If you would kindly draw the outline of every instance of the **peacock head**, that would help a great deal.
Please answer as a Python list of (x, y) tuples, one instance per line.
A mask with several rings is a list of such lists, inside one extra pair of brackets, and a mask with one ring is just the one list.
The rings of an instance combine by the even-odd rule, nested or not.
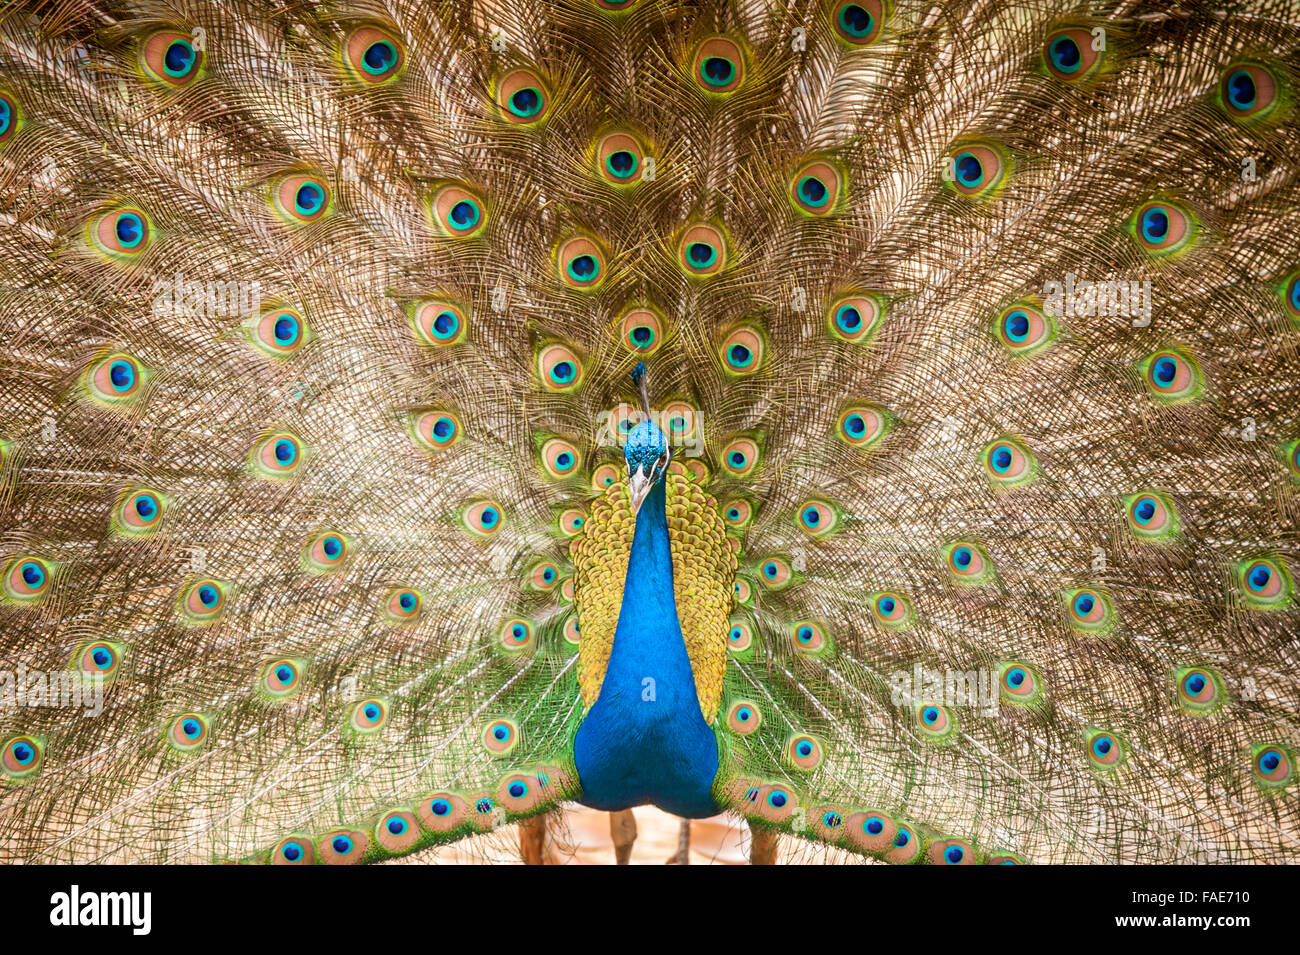
[(628, 435), (624, 451), (629, 477), (629, 492), (634, 514), (639, 512), (640, 507), (654, 485), (662, 480), (669, 464), (670, 456), (666, 435), (652, 420), (646, 419), (637, 425)]
[(639, 509), (652, 488), (663, 478), (671, 458), (666, 435), (654, 422), (650, 413), (647, 374), (647, 370), (643, 362), (637, 365), (632, 374), (633, 381), (639, 387), (644, 419), (629, 432), (624, 450), (629, 479), (629, 494), (634, 514), (639, 513)]

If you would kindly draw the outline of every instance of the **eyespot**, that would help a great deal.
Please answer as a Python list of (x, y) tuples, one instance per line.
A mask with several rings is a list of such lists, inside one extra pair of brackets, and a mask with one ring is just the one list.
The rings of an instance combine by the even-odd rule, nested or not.
[(124, 353), (114, 353), (97, 361), (88, 368), (83, 379), (85, 390), (92, 400), (110, 407), (124, 404), (139, 397), (147, 380), (147, 372), (134, 357)]
[(288, 432), (276, 432), (263, 437), (254, 447), (250, 456), (250, 464), (255, 474), (273, 480), (282, 480), (291, 477), (300, 467), (304, 458), (304, 449), (300, 440), (294, 435)]
[(926, 850), (928, 859), (932, 864), (943, 865), (971, 865), (975, 864), (977, 857), (970, 845), (962, 840), (956, 839), (946, 839), (934, 842)]
[(317, 848), (322, 863), (329, 865), (354, 865), (362, 862), (369, 847), (369, 837), (365, 832), (342, 829), (337, 829), (326, 834), (318, 841)]
[(373, 25), (366, 25), (353, 30), (344, 41), (343, 57), (349, 73), (356, 81), (366, 86), (376, 86), (390, 82), (400, 76), (404, 66), (405, 57), (404, 44), (389, 30)]
[(775, 824), (782, 824), (788, 821), (799, 807), (798, 797), (792, 789), (780, 783), (764, 783), (742, 779), (733, 781), (727, 792), (727, 802), (734, 809), (746, 816), (760, 818)]
[(884, 409), (871, 405), (850, 406), (842, 411), (837, 422), (836, 434), (838, 438), (851, 446), (864, 450), (871, 448), (883, 438), (889, 428), (889, 415)]
[(735, 477), (742, 477), (751, 473), (758, 464), (759, 456), (759, 450), (756, 442), (748, 438), (741, 437), (732, 440), (723, 448), (721, 461), (725, 470)]
[(587, 516), (585, 510), (579, 507), (572, 507), (564, 509), (559, 516), (558, 525), (562, 534), (571, 537), (581, 533), (584, 529)]
[(1037, 476), (1037, 465), (1032, 453), (1022, 444), (1016, 440), (1008, 437), (997, 440), (986, 446), (982, 455), (982, 462), (989, 480), (996, 486), (1005, 487), (1022, 486), (1032, 482)]
[(1088, 758), (1093, 766), (1099, 769), (1113, 769), (1122, 764), (1125, 758), (1125, 747), (1121, 739), (1112, 733), (1100, 731), (1095, 731), (1088, 736), (1087, 741)]
[(742, 498), (737, 498), (728, 502), (722, 509), (722, 516), (725, 523), (732, 527), (742, 529), (748, 526), (753, 517), (753, 507), (750, 502)]
[(201, 75), (205, 56), (204, 52), (195, 46), (190, 35), (174, 30), (162, 30), (149, 35), (140, 45), (139, 56), (140, 67), (146, 76), (158, 84), (175, 88), (189, 84)]
[(133, 489), (126, 492), (118, 500), (113, 510), (112, 527), (115, 533), (133, 537), (144, 537), (155, 533), (162, 525), (166, 504), (165, 499), (160, 493), (150, 489)]
[(758, 578), (765, 588), (771, 590), (777, 590), (782, 588), (790, 582), (792, 574), (788, 561), (780, 557), (771, 557), (758, 564)]
[(544, 471), (552, 479), (565, 479), (573, 476), (581, 470), (581, 454), (572, 443), (560, 438), (552, 438), (544, 442), (541, 449), (540, 456)]
[(1294, 782), (1294, 756), (1289, 750), (1277, 745), (1265, 745), (1254, 748), (1252, 756), (1252, 770), (1257, 782), (1268, 788), (1284, 788)]
[(1002, 852), (996, 852), (989, 855), (984, 863), (987, 865), (1021, 865), (1025, 864), (1024, 859), (1019, 856), (1010, 853)]
[(435, 222), (445, 235), (452, 238), (466, 238), (480, 234), (487, 222), (487, 210), (482, 200), (463, 186), (452, 184), (441, 187), (434, 193), (430, 208)]
[(688, 275), (700, 277), (712, 275), (718, 272), (725, 266), (727, 258), (726, 240), (721, 230), (707, 223), (696, 223), (686, 228), (681, 235), (678, 245), (678, 262)]
[(793, 647), (799, 654), (812, 656), (820, 654), (829, 647), (829, 639), (823, 627), (819, 624), (810, 620), (800, 620), (790, 626), (790, 636)]
[(765, 349), (764, 338), (758, 330), (750, 326), (739, 326), (726, 335), (718, 347), (718, 353), (722, 363), (723, 370), (734, 376), (741, 376), (751, 374), (759, 369), (763, 361)]
[(186, 713), (174, 720), (168, 731), (167, 740), (173, 748), (182, 752), (192, 752), (202, 747), (207, 742), (209, 731), (209, 722), (203, 715), (196, 713)]
[(515, 773), (502, 779), (496, 790), (497, 799), (500, 805), (510, 812), (526, 812), (548, 801), (547, 794), (538, 777), (531, 774)]
[(917, 859), (921, 851), (922, 840), (916, 835), (912, 825), (899, 821), (889, 847), (885, 852), (884, 857), (885, 861), (894, 864), (909, 864)]
[(543, 561), (534, 565), (528, 573), (528, 582), (531, 589), (541, 592), (551, 592), (556, 586), (560, 577), (560, 572), (556, 564), (550, 561)]
[(904, 595), (891, 591), (886, 591), (874, 595), (871, 599), (871, 606), (874, 618), (886, 626), (895, 627), (902, 626), (909, 621), (911, 612), (910, 603)]
[(80, 648), (74, 656), (74, 665), (78, 670), (92, 678), (107, 681), (114, 677), (120, 668), (122, 653), (121, 647), (102, 641), (95, 641)]
[(301, 313), (291, 308), (277, 308), (264, 311), (250, 324), (249, 339), (258, 350), (272, 358), (284, 358), (296, 352), (308, 339), (310, 330)]
[[(734, 591), (735, 599), (739, 604), (747, 605), (751, 602), (753, 594), (749, 581), (740, 577), (736, 577), (734, 585)], [(767, 589), (780, 589), (776, 587), (770, 587)]]
[(1162, 256), (1174, 253), (1188, 246), (1195, 232), (1195, 223), (1189, 212), (1175, 203), (1163, 201), (1151, 201), (1139, 207), (1130, 224), (1130, 231), (1141, 248), (1154, 255)]
[(490, 500), (484, 500), (468, 505), (462, 515), (462, 522), (466, 529), (477, 535), (487, 537), (494, 535), (498, 532), (504, 520), (504, 514), (499, 504)]
[(843, 185), (843, 176), (836, 167), (825, 161), (814, 161), (803, 166), (795, 173), (789, 184), (788, 195), (795, 209), (803, 214), (820, 217), (829, 215), (837, 210)]
[(761, 711), (756, 704), (748, 700), (743, 700), (730, 705), (727, 716), (727, 725), (732, 732), (741, 735), (748, 735), (756, 731), (761, 724)]
[(454, 413), (436, 410), (417, 412), (409, 420), (409, 432), (417, 445), (427, 451), (436, 452), (447, 448), (458, 442), (462, 436), (462, 428), (458, 417)]
[(616, 484), (620, 476), (620, 470), (612, 464), (603, 464), (594, 469), (591, 482), (594, 489), (602, 492)]
[(1175, 402), (1194, 397), (1200, 392), (1200, 373), (1194, 362), (1179, 353), (1169, 350), (1162, 350), (1150, 355), (1141, 365), (1145, 385), (1151, 394), (1162, 401)]
[(828, 327), (832, 337), (854, 344), (865, 344), (873, 338), (884, 313), (883, 302), (874, 296), (863, 293), (859, 293), (840, 298), (833, 302), (828, 312)]
[(1022, 704), (1036, 701), (1042, 693), (1042, 686), (1037, 672), (1025, 663), (1009, 663), (1002, 666), (1000, 677), (1000, 692), (1009, 703)]
[(151, 242), (153, 235), (150, 222), (144, 211), (137, 207), (122, 207), (103, 213), (92, 222), (89, 232), (90, 242), (98, 251), (114, 259), (127, 260), (137, 257), (147, 249)]
[(797, 734), (787, 740), (784, 752), (785, 758), (792, 767), (803, 772), (810, 772), (815, 769), (821, 764), (823, 756), (823, 749), (821, 744), (815, 737), (805, 734)]
[(21, 114), (16, 99), (7, 92), (0, 90), (0, 146), (11, 139), (21, 124)]
[(624, 346), (634, 353), (644, 355), (654, 354), (662, 343), (663, 327), (662, 319), (652, 310), (643, 306), (627, 310), (619, 321), (619, 331), (620, 339)]
[(443, 299), (435, 299), (419, 302), (412, 310), (412, 324), (420, 341), (430, 345), (441, 347), (456, 344), (464, 340), (468, 327), (468, 310), (459, 305)]
[(1189, 668), (1178, 671), (1175, 677), (1179, 704), (1185, 709), (1195, 712), (1209, 712), (1219, 708), (1223, 701), (1223, 687), (1217, 675), (1207, 668)]
[(1000, 343), (1014, 355), (1023, 356), (1035, 353), (1054, 341), (1056, 328), (1052, 319), (1041, 310), (1027, 304), (1017, 304), (1005, 309), (998, 315), (995, 325), (995, 333)]
[(306, 224), (318, 221), (326, 216), (332, 209), (332, 198), (331, 191), (324, 178), (312, 173), (296, 173), (279, 178), (272, 185), (272, 203), (276, 211), (285, 221), (295, 224)]
[(315, 849), (313, 843), (306, 837), (302, 835), (294, 835), (283, 838), (271, 851), (270, 864), (279, 865), (309, 866), (315, 864)]
[(581, 384), (584, 369), (581, 361), (572, 349), (562, 344), (551, 344), (541, 349), (538, 354), (537, 369), (543, 387), (551, 391), (571, 391)]
[(575, 646), (579, 645), (581, 640), (580, 631), (580, 627), (577, 614), (570, 614), (566, 619), (562, 627), (562, 635), (564, 640), (569, 644)]
[(1279, 292), (1288, 315), (1293, 322), (1300, 322), (1300, 272), (1296, 272), (1283, 282)]
[(806, 534), (815, 539), (830, 535), (836, 529), (840, 515), (838, 509), (824, 500), (810, 499), (799, 506), (796, 513), (796, 525)]
[(497, 85), (496, 102), (501, 117), (509, 123), (521, 125), (539, 123), (549, 113), (551, 104), (550, 93), (538, 73), (529, 68), (517, 68), (504, 75)]
[(955, 149), (950, 158), (948, 181), (952, 188), (962, 195), (974, 198), (986, 197), (1003, 182), (1006, 162), (1001, 152), (991, 145), (975, 143)]
[(561, 582), (560, 589), (559, 598), (562, 603), (571, 603), (575, 600), (576, 592), (576, 588), (575, 579), (571, 576), (566, 578)]
[(1113, 627), (1113, 610), (1109, 595), (1103, 591), (1093, 588), (1085, 588), (1062, 593), (1069, 623), (1074, 629), (1090, 632), (1106, 631)]
[(1278, 450), (1293, 479), (1300, 479), (1300, 441), (1295, 441), (1280, 446)]
[(298, 691), (301, 685), (301, 668), (299, 662), (289, 659), (282, 659), (271, 662), (263, 669), (258, 686), (265, 695), (273, 699), (281, 699), (289, 697)]
[(1133, 533), (1139, 537), (1149, 539), (1168, 537), (1174, 534), (1177, 529), (1176, 517), (1171, 503), (1161, 494), (1154, 492), (1144, 492), (1123, 498), (1127, 522)]
[(8, 739), (0, 753), (0, 768), (7, 777), (19, 779), (29, 777), (39, 772), (43, 762), (43, 747), (39, 741), (32, 737), (23, 735)]
[(919, 703), (914, 709), (916, 723), (919, 730), (924, 738), (934, 742), (946, 740), (956, 731), (956, 718), (952, 711), (947, 707), (926, 703)]
[(1056, 30), (1048, 36), (1043, 49), (1044, 64), (1049, 73), (1056, 78), (1069, 83), (1076, 83), (1094, 74), (1102, 62), (1102, 52), (1093, 48), (1094, 40), (1090, 30), (1078, 27), (1069, 27)]
[[(669, 402), (663, 406), (660, 415), (661, 426), (672, 442), (683, 442), (687, 439), (698, 434), (699, 412), (688, 402), (678, 400)], [(685, 468), (692, 476), (698, 478), (703, 476), (691, 467), (693, 459), (686, 462)]]
[(375, 698), (360, 701), (353, 706), (348, 719), (348, 724), (352, 731), (362, 734), (370, 734), (378, 732), (385, 726), (388, 716), (388, 707), (385, 701)]
[(484, 747), (495, 756), (503, 756), (514, 750), (518, 744), (520, 736), (518, 726), (511, 720), (502, 718), (490, 722), (485, 728), (481, 737)]
[(733, 620), (728, 633), (728, 648), (732, 653), (740, 654), (750, 649), (753, 645), (754, 640), (751, 626), (743, 620)]
[(896, 825), (889, 815), (878, 810), (870, 809), (852, 813), (844, 821), (845, 834), (853, 845), (860, 850), (868, 852), (882, 852), (890, 846), (897, 830)]
[(534, 644), (534, 636), (532, 624), (528, 620), (518, 619), (506, 621), (498, 635), (498, 639), (502, 647), (508, 651), (515, 652), (530, 649)]
[(315, 536), (308, 543), (303, 555), (307, 570), (315, 572), (328, 572), (336, 570), (343, 565), (348, 555), (349, 543), (346, 537), (334, 531), (326, 531)]
[(605, 280), (606, 264), (605, 254), (592, 238), (579, 236), (566, 241), (559, 246), (557, 253), (557, 268), (561, 282), (570, 288), (581, 289), (595, 289)]
[(1278, 101), (1278, 82), (1273, 72), (1262, 66), (1250, 63), (1238, 63), (1231, 66), (1224, 72), (1220, 86), (1221, 101), (1225, 110), (1229, 115), (1239, 119), (1259, 119), (1270, 113)]
[(987, 555), (979, 544), (972, 541), (959, 541), (947, 546), (944, 552), (946, 566), (951, 574), (960, 582), (970, 584), (983, 583), (993, 576), (993, 566)]
[(420, 829), (413, 813), (400, 809), (387, 812), (375, 826), (374, 833), (377, 842), (390, 852), (403, 852), (413, 847), (420, 839)]
[(53, 579), (53, 569), (50, 563), (40, 558), (29, 556), (20, 556), (9, 561), (4, 570), (4, 596), (17, 603), (28, 604), (37, 602), (48, 593)]
[(209, 578), (202, 578), (191, 583), (182, 590), (179, 600), (179, 611), (188, 622), (199, 624), (212, 623), (221, 617), (226, 610), (228, 598), (228, 585), (220, 581)]
[(741, 86), (745, 77), (745, 63), (740, 46), (734, 41), (724, 36), (714, 36), (703, 41), (697, 48), (693, 58), (692, 73), (696, 83), (700, 88), (711, 94), (724, 94), (732, 92)]
[(1239, 586), (1248, 604), (1260, 607), (1277, 607), (1287, 602), (1290, 595), (1291, 581), (1286, 566), (1279, 560), (1261, 558), (1237, 565), (1238, 580)]
[(418, 591), (408, 588), (400, 588), (387, 593), (384, 604), (385, 614), (391, 623), (406, 623), (415, 620), (420, 614), (422, 610), (422, 596)]
[(641, 177), (645, 155), (643, 145), (635, 136), (625, 132), (614, 132), (603, 137), (597, 144), (595, 154), (596, 171), (605, 181), (617, 186), (623, 186), (638, 182)]
[(433, 832), (450, 832), (460, 827), (468, 818), (468, 806), (462, 797), (454, 793), (440, 792), (424, 797), (418, 805), (419, 820), (424, 829)]
[(885, 0), (848, 0), (834, 4), (830, 13), (830, 23), (838, 38), (846, 44), (856, 47), (867, 46), (876, 40), (879, 36), (886, 17)]

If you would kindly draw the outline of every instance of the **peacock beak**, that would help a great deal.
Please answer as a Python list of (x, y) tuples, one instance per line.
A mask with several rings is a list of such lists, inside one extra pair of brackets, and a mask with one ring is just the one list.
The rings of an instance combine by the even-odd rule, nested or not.
[(643, 466), (638, 466), (629, 476), (629, 494), (634, 516), (639, 513), (639, 509), (650, 491), (653, 484), (651, 477), (645, 471)]

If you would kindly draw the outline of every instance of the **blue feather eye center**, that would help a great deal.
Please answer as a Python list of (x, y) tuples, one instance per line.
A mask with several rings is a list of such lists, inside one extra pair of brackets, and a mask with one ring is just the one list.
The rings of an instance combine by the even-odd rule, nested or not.
[(303, 853), (301, 846), (293, 842), (285, 844), (281, 850), (283, 857), (290, 862), (295, 862), (302, 857)]
[(803, 511), (802, 518), (804, 522), (807, 526), (814, 527), (818, 526), (821, 521), (821, 515), (818, 508), (809, 506)]
[(177, 40), (169, 45), (164, 57), (164, 70), (170, 75), (176, 77), (184, 76), (188, 72), (195, 59), (195, 50), (189, 42), (182, 40)]
[(292, 316), (285, 314), (276, 318), (273, 334), (278, 345), (289, 345), (296, 341), (299, 335), (299, 322)]
[(1023, 684), (1026, 678), (1025, 670), (1018, 668), (1013, 668), (1008, 674), (1007, 679), (1010, 684), (1014, 686), (1019, 686)]
[(855, 4), (849, 4), (841, 8), (838, 18), (839, 25), (848, 33), (856, 37), (866, 36), (872, 32), (874, 24), (871, 14), (863, 8)]
[(1185, 677), (1184, 686), (1185, 690), (1191, 695), (1199, 695), (1204, 689), (1207, 684), (1205, 676), (1197, 671)]
[(1161, 357), (1154, 363), (1153, 376), (1159, 385), (1167, 387), (1173, 382), (1178, 370), (1177, 361), (1170, 357)]
[(1134, 508), (1134, 514), (1139, 523), (1146, 524), (1150, 522), (1156, 514), (1157, 506), (1155, 502), (1149, 498), (1142, 498)]
[(324, 191), (317, 183), (307, 182), (299, 186), (295, 194), (295, 207), (298, 213), (304, 215), (312, 215), (320, 210), (324, 202)]
[(19, 764), (25, 765), (31, 762), (36, 752), (25, 743), (19, 742), (14, 745), (11, 749), (12, 754)]
[(618, 178), (628, 178), (636, 171), (638, 164), (637, 156), (629, 150), (619, 150), (612, 153), (607, 157), (606, 164), (609, 171)]
[(911, 839), (911, 833), (904, 828), (900, 827), (897, 832), (893, 840), (893, 846), (901, 848), (907, 846)]
[(1270, 773), (1276, 770), (1281, 762), (1280, 754), (1273, 750), (1269, 750), (1262, 754), (1259, 760), (1259, 767), (1266, 772)]
[(534, 88), (524, 88), (514, 92), (510, 98), (511, 110), (520, 117), (528, 117), (534, 115), (540, 110), (542, 103), (542, 98), (538, 90)]
[(1247, 110), (1255, 105), (1257, 94), (1255, 81), (1247, 70), (1242, 69), (1234, 72), (1227, 81), (1228, 98), (1232, 106), (1239, 110)]
[(12, 121), (12, 109), (8, 101), (0, 96), (0, 136), (8, 132)]
[[(807, 626), (800, 626), (797, 631), (797, 637), (800, 642), (806, 643), (812, 640), (813, 636), (813, 631), (811, 627)], [(809, 744), (805, 743), (801, 747), (801, 749)]]
[(968, 187), (978, 186), (983, 180), (984, 175), (983, 166), (979, 159), (971, 152), (963, 152), (957, 156), (954, 164), (956, 177), (961, 184)]
[(743, 637), (743, 632), (741, 628), (737, 626), (732, 628), (729, 635), (729, 639), (733, 641), (740, 641)]
[(396, 63), (397, 54), (392, 44), (385, 41), (380, 41), (372, 44), (368, 47), (363, 55), (363, 62), (366, 70), (373, 74), (379, 74), (388, 70)]
[(1053, 40), (1049, 47), (1049, 51), (1053, 64), (1060, 72), (1069, 74), (1074, 72), (1078, 69), (1082, 59), (1080, 50), (1076, 42), (1068, 35), (1062, 35)]
[(846, 305), (839, 309), (836, 316), (837, 326), (843, 331), (851, 334), (856, 332), (861, 328), (862, 322), (861, 314), (856, 307)]
[(401, 835), (407, 830), (407, 824), (405, 820), (398, 815), (389, 819), (386, 825), (387, 830), (394, 835)]
[(1247, 576), (1247, 582), (1250, 589), (1257, 591), (1261, 591), (1265, 589), (1273, 577), (1273, 572), (1271, 568), (1264, 563), (1254, 564), (1248, 571)]
[(1141, 224), (1143, 237), (1149, 242), (1158, 243), (1163, 242), (1169, 231), (1169, 216), (1167, 210), (1161, 207), (1157, 206), (1144, 211)]
[(522, 798), (528, 791), (527, 786), (521, 781), (515, 780), (508, 786), (508, 791), (513, 798)]
[(576, 278), (583, 280), (589, 279), (595, 275), (598, 267), (595, 258), (590, 255), (581, 255), (574, 258), (569, 266), (570, 273)]
[(822, 819), (823, 825), (830, 829), (838, 828), (842, 823), (842, 815), (834, 810), (825, 812)]
[(705, 58), (701, 66), (701, 75), (705, 82), (714, 86), (725, 86), (733, 80), (736, 70), (735, 66), (729, 59), (714, 56)]
[(553, 568), (547, 567), (542, 574), (544, 580), (548, 582), (552, 581), (555, 577), (555, 572)]
[(277, 679), (283, 684), (288, 684), (292, 682), (295, 676), (293, 669), (286, 665), (277, 668), (275, 674)]
[(796, 748), (797, 754), (803, 757), (807, 757), (811, 755), (813, 751), (813, 747), (811, 743), (805, 740), (799, 743)]
[(24, 581), (29, 587), (35, 588), (41, 586), (45, 580), (45, 574), (42, 568), (37, 564), (33, 562), (27, 562), (21, 566), (21, 574)]
[(1113, 746), (1113, 741), (1108, 737), (1103, 735), (1098, 737), (1093, 744), (1093, 751), (1099, 757), (1105, 757), (1111, 750)]
[(896, 605), (895, 600), (891, 597), (884, 597), (879, 600), (877, 605), (880, 612), (886, 616), (890, 615), (894, 612)]
[(952, 864), (957, 864), (961, 862), (964, 857), (964, 850), (959, 846), (950, 846), (945, 853), (945, 857), (948, 862)]
[(185, 720), (182, 725), (182, 731), (185, 736), (190, 739), (195, 739), (200, 735), (201, 727), (197, 721), (193, 720)]
[(939, 713), (937, 709), (933, 707), (927, 707), (922, 712), (922, 720), (928, 725), (935, 723), (939, 717)]
[(829, 191), (821, 180), (812, 176), (806, 176), (800, 182), (798, 188), (800, 198), (810, 206), (819, 207), (825, 204), (829, 197)]
[(403, 593), (399, 598), (399, 604), (402, 609), (408, 611), (412, 609), (415, 605), (415, 599), (413, 595), (409, 593)]
[(204, 585), (199, 588), (198, 596), (201, 603), (206, 607), (210, 608), (216, 605), (219, 599), (219, 595), (215, 587), (208, 585)]
[(141, 242), (144, 236), (144, 227), (141, 218), (134, 213), (124, 213), (117, 218), (115, 224), (115, 233), (119, 242), (126, 248), (133, 248)]
[(92, 659), (95, 665), (101, 669), (106, 669), (112, 664), (113, 660), (112, 654), (104, 648), (98, 648), (92, 654)]
[(767, 562), (763, 568), (763, 575), (771, 580), (777, 576), (779, 568), (775, 562)]
[(128, 391), (135, 383), (135, 370), (128, 361), (118, 360), (111, 363), (109, 371), (109, 376), (112, 387), (117, 391)]
[(1095, 605), (1095, 600), (1091, 594), (1084, 593), (1077, 596), (1074, 603), (1074, 609), (1079, 616), (1086, 616), (1091, 613)]
[(451, 804), (445, 799), (439, 798), (432, 801), (430, 805), (431, 812), (436, 816), (446, 816), (451, 810)]
[(473, 202), (462, 200), (453, 205), (449, 215), (453, 223), (460, 229), (466, 229), (477, 223), (480, 216), (477, 206)]
[(335, 852), (341, 855), (345, 855), (351, 852), (353, 847), (353, 842), (349, 837), (340, 835), (333, 838), (331, 845)]
[(1005, 316), (1003, 324), (1004, 332), (1009, 339), (1016, 342), (1022, 342), (1027, 339), (1030, 328), (1030, 322), (1028, 316), (1022, 311), (1013, 311)]
[(876, 817), (871, 817), (864, 821), (863, 830), (868, 833), (874, 835), (878, 835), (883, 832), (884, 826), (882, 820)]
[(285, 465), (292, 463), (296, 455), (296, 449), (293, 443), (286, 439), (281, 439), (276, 442), (274, 449), (274, 455), (277, 461)]
[(690, 243), (688, 250), (688, 256), (692, 265), (698, 268), (704, 268), (713, 264), (717, 255), (716, 250), (710, 245), (700, 242)]
[(338, 557), (342, 550), (342, 542), (336, 537), (331, 537), (326, 538), (322, 543), (322, 549), (326, 556), (332, 559)]
[(365, 707), (363, 711), (366, 718), (373, 721), (379, 718), (379, 708), (372, 704)]
[(741, 344), (734, 344), (728, 351), (728, 357), (730, 362), (735, 366), (741, 368), (749, 366), (753, 360), (753, 353), (749, 348)]
[(994, 470), (1000, 473), (1004, 473), (1010, 468), (1013, 458), (1013, 454), (1010, 448), (1004, 445), (1000, 445), (994, 449), (991, 455), (991, 460)]
[(969, 566), (972, 560), (972, 553), (970, 549), (966, 547), (959, 547), (953, 553), (953, 561), (956, 566), (964, 568)]
[(788, 801), (787, 796), (783, 791), (776, 790), (768, 794), (768, 801), (771, 806), (778, 809), (784, 807)]

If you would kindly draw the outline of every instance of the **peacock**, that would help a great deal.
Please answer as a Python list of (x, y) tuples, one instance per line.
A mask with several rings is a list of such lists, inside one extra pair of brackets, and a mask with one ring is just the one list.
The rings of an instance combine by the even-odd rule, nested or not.
[(1300, 609), (1300, 10), (1289, 0), (337, 0), (29, 0), (0, 10), (0, 858), (8, 862), (340, 864), (438, 860), (441, 846), (480, 836), (541, 862), (567, 803), (607, 812), (625, 862), (639, 805), (691, 820), (727, 813), (748, 825), (753, 863), (832, 848), (867, 863), (1300, 862)]

